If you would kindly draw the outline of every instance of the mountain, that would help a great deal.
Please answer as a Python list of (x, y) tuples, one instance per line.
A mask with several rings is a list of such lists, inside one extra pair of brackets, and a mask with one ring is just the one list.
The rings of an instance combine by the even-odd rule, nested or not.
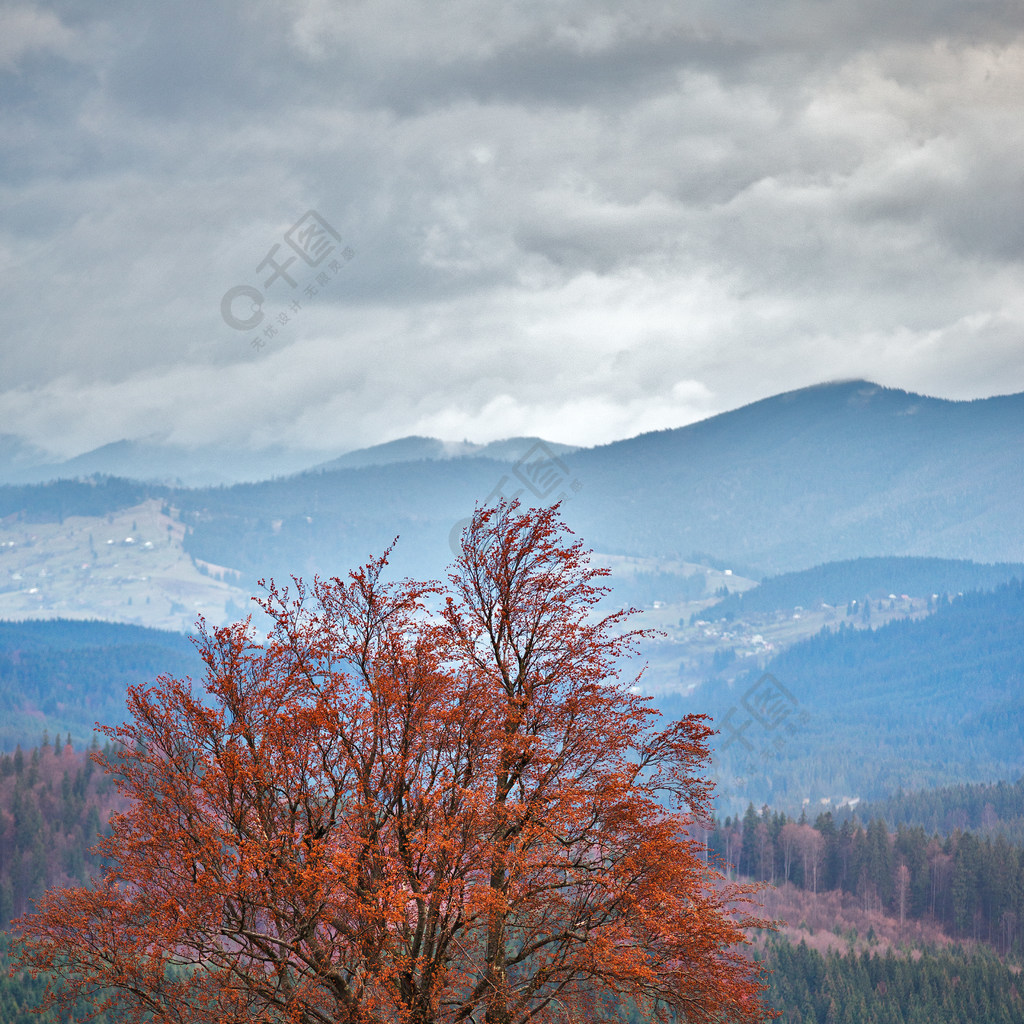
[(396, 573), (435, 577), (445, 571), (473, 505), (506, 496), (534, 505), (560, 500), (568, 526), (603, 556), (630, 556), (661, 562), (718, 564), (754, 578), (811, 568), (821, 563), (866, 557), (913, 556), (993, 562), (1024, 562), (1024, 394), (957, 403), (855, 381), (807, 388), (761, 401), (686, 427), (657, 432), (595, 448), (571, 450), (529, 437), (469, 458), (431, 458), (439, 452), (428, 439), (407, 439), (354, 455), (364, 465), (321, 469), (261, 482), (198, 488), (72, 483), (0, 489), (0, 515), (30, 522), (53, 516), (96, 515), (98, 493), (121, 493), (137, 503), (159, 498), (185, 529), (184, 551), (195, 560), (234, 570), (244, 583), (265, 576), (344, 572), (386, 549), (399, 537), (391, 562)]
[(573, 446), (544, 441), (534, 437), (515, 437), (482, 444), (468, 442), (445, 442), (432, 437), (410, 436), (351, 452), (314, 467), (314, 471), (327, 472), (338, 469), (356, 469), (366, 467), (427, 460), (435, 461), (459, 458), (486, 458), (501, 461), (514, 462), (534, 445), (541, 444), (559, 456), (578, 450)]
[(855, 628), (847, 621), (789, 647), (763, 665), (738, 674), (730, 686), (712, 680), (687, 695), (660, 698), (662, 709), (674, 717), (691, 710), (712, 714), (719, 732), (716, 744), (725, 800), (744, 807), (748, 800), (784, 807), (840, 797), (880, 799), (898, 792), (936, 786), (1019, 778), (1024, 771), (1024, 583), (1016, 579), (987, 592), (970, 592), (938, 605), (936, 612), (921, 619), (894, 619), (879, 628)]
[(402, 571), (440, 573), (451, 556), (457, 528), (477, 502), (515, 496), (530, 504), (562, 500), (567, 521), (589, 547), (607, 553), (677, 560), (704, 551), (763, 575), (809, 568), (823, 562), (868, 556), (911, 555), (993, 562), (1024, 561), (1024, 394), (967, 402), (932, 399), (859, 381), (819, 386), (778, 396), (680, 429), (651, 433), (605, 446), (560, 454), (537, 441), (513, 462), (483, 458), (409, 462), (307, 473), (284, 481), (180, 493), (174, 498), (189, 529), (188, 548), (197, 557), (247, 572), (338, 570), (386, 548), (397, 534)]
[(38, 743), (45, 728), (55, 736), (69, 734), (77, 747), (89, 744), (95, 723), (114, 724), (124, 720), (126, 686), (151, 681), (163, 673), (200, 679), (204, 666), (189, 639), (182, 634), (108, 622), (53, 620), (30, 622), (0, 622), (0, 750), (13, 751), (18, 743), (27, 747)]
[(2, 441), (0, 437), (0, 480), (8, 484), (31, 484), (101, 475), (106, 475), (176, 486), (213, 486), (290, 475), (306, 469), (322, 461), (327, 452), (297, 452), (279, 447), (256, 450), (218, 445), (190, 446), (170, 443), (156, 438), (117, 441), (86, 452), (69, 459), (58, 461), (14, 438), (10, 443), (14, 455), (5, 459)]
[[(285, 477), (309, 470), (320, 471), (359, 468), (405, 462), (481, 457), (513, 462), (540, 438), (510, 438), (483, 444), (444, 441), (426, 437), (408, 437), (338, 455), (323, 451), (303, 451), (274, 446), (257, 450), (221, 445), (191, 446), (171, 443), (158, 437), (113, 442), (65, 460), (56, 460), (39, 448), (9, 434), (0, 436), (0, 482), (12, 485), (38, 483), (103, 475), (180, 487), (207, 487)], [(558, 455), (576, 450), (572, 446), (541, 441)]]
[(704, 611), (702, 618), (710, 620), (739, 618), (776, 612), (811, 608), (825, 604), (836, 607), (866, 600), (923, 598), (927, 601), (945, 594), (956, 594), (972, 590), (989, 590), (1014, 578), (1024, 580), (1024, 563), (984, 565), (967, 560), (928, 558), (880, 558), (876, 557), (837, 561), (798, 572), (781, 574), (764, 580), (755, 588), (741, 592), (735, 592)]
[(817, 386), (777, 396), (681, 429), (654, 433), (573, 454), (571, 467), (584, 485), (571, 510), (573, 524), (593, 546), (650, 555), (700, 550), (760, 568), (764, 575), (807, 568), (822, 562), (876, 555), (914, 555), (992, 561), (1024, 561), (1024, 394), (966, 402), (945, 401), (855, 381)]

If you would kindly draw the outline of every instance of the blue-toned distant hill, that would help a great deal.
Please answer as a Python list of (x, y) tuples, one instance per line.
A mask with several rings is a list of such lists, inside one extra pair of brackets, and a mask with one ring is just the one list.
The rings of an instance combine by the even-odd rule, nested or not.
[[(505, 494), (533, 504), (563, 499), (565, 519), (589, 546), (606, 553), (683, 560), (700, 551), (761, 576), (809, 568), (825, 562), (876, 556), (913, 556), (995, 562), (1024, 562), (1024, 394), (966, 402), (941, 401), (856, 380), (804, 389), (764, 400), (683, 428), (656, 432), (601, 447), (568, 452), (548, 445), (521, 465), (528, 452), (437, 460), (422, 458), (421, 445), (413, 461), (323, 470), (258, 483), (188, 490), (147, 487), (179, 511), (188, 528), (187, 551), (200, 560), (237, 569), (249, 577), (342, 572), (384, 550), (398, 534), (395, 569), (420, 575), (440, 575), (452, 556), (450, 541), (475, 504)], [(28, 517), (97, 508), (97, 494), (64, 483), (46, 488), (0, 488), (0, 514)], [(125, 502), (139, 497), (122, 482)]]
[(648, 434), (606, 446), (552, 456), (548, 484), (532, 487), (509, 463), (480, 458), (415, 462), (306, 474), (283, 481), (183, 493), (175, 499), (191, 529), (188, 544), (196, 557), (254, 572), (339, 570), (378, 552), (400, 533), (399, 560), (403, 570), (439, 573), (450, 558), (449, 539), (452, 528), (475, 504), (501, 493), (537, 503), (563, 497), (565, 517), (587, 545), (609, 553), (683, 559), (699, 550), (769, 574), (808, 568), (822, 562), (873, 556), (923, 556), (994, 562), (1024, 562), (1024, 394), (962, 403), (931, 399), (858, 381), (811, 388), (771, 398), (684, 428)]
[(574, 446), (547, 441), (534, 437), (514, 437), (483, 444), (475, 444), (469, 441), (445, 442), (435, 438), (416, 436), (410, 436), (347, 453), (323, 464), (314, 467), (315, 471), (324, 472), (339, 469), (352, 469), (425, 460), (438, 461), (459, 458), (485, 458), (514, 463), (538, 444), (558, 456), (566, 455), (578, 449)]
[(897, 620), (875, 630), (843, 626), (798, 643), (771, 660), (765, 668), (774, 681), (762, 681), (763, 670), (754, 669), (740, 676), (731, 687), (710, 682), (688, 697), (664, 697), (658, 704), (671, 715), (697, 710), (712, 714), (718, 729), (719, 771), (725, 798), (792, 808), (804, 799), (849, 796), (878, 800), (899, 792), (944, 785), (1019, 778), (1024, 772), (1024, 583), (1011, 582), (986, 593), (964, 593), (922, 620)]
[(661, 431), (572, 455), (572, 469), (584, 485), (568, 514), (586, 540), (601, 549), (648, 554), (706, 551), (761, 570), (762, 576), (806, 568), (825, 562), (869, 556), (908, 555), (968, 559), (987, 562), (1024, 562), (1024, 394), (966, 402), (946, 401), (857, 381), (808, 388), (777, 396), (678, 430)]
[(189, 446), (171, 443), (158, 437), (115, 441), (65, 460), (58, 460), (10, 435), (0, 435), (0, 481), (10, 484), (30, 484), (100, 475), (113, 476), (166, 485), (189, 486), (206, 486), (250, 480), (259, 480), (296, 473), (319, 463), (329, 456), (328, 452), (295, 452), (276, 446), (256, 451), (221, 445)]
[[(0, 482), (8, 484), (31, 484), (104, 475), (171, 486), (202, 487), (270, 479), (312, 470), (352, 469), (401, 462), (483, 457), (512, 462), (541, 439), (518, 437), (477, 444), (468, 441), (446, 442), (434, 438), (411, 436), (338, 455), (323, 451), (294, 451), (276, 445), (257, 450), (210, 444), (194, 446), (172, 443), (159, 437), (116, 441), (60, 461), (14, 435), (0, 434)], [(543, 441), (548, 449), (560, 455), (575, 450), (573, 446)]]
[(27, 748), (38, 744), (45, 729), (54, 737), (70, 734), (76, 746), (89, 745), (95, 723), (116, 724), (124, 720), (126, 686), (151, 681), (161, 674), (201, 677), (203, 665), (190, 639), (181, 634), (107, 622), (49, 620), (16, 622), (0, 621), (0, 751), (13, 751), (18, 743)]
[(876, 557), (831, 562), (806, 570), (770, 577), (751, 590), (731, 594), (703, 612), (701, 617), (712, 620), (793, 609), (798, 606), (811, 608), (823, 602), (835, 606), (847, 605), (852, 601), (883, 599), (891, 595), (928, 598), (932, 595), (952, 595), (974, 590), (989, 590), (1014, 578), (1024, 580), (1024, 563), (981, 564), (966, 560), (901, 557)]

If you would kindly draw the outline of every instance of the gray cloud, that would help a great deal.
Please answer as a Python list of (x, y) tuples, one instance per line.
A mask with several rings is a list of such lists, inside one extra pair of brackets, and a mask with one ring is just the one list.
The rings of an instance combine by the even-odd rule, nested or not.
[[(341, 449), (414, 432), (480, 440), (529, 432), (585, 444), (688, 421), (790, 387), (851, 375), (958, 398), (1024, 389), (1022, 255), (1024, 10), (1012, 3), (694, 2), (452, 4), (372, 3), (193, 1), (167, 5), (69, 2), (14, 6), (0, 15), (0, 265), (6, 325), (0, 340), (0, 430), (67, 455), (128, 435)], [(320, 212), (355, 254), (322, 280), (299, 259), (295, 288), (258, 266), (309, 208)], [(221, 317), (222, 296), (240, 284), (263, 292), (261, 332), (232, 330)]]

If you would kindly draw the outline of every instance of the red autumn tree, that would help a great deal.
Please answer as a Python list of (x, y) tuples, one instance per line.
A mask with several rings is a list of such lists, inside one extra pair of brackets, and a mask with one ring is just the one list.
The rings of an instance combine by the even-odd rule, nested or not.
[(70, 995), (124, 1008), (132, 1019), (184, 1022), (495, 1022), (621, 1019), (625, 1011), (653, 1020), (754, 1021), (764, 1019), (757, 968), (741, 951), (754, 889), (730, 884), (705, 864), (687, 826), (709, 816), (708, 725), (699, 715), (666, 725), (618, 670), (641, 634), (626, 629), (627, 612), (597, 617), (601, 575), (551, 510), (521, 513), (514, 503), (475, 514), (448, 586), (384, 583), (386, 556), (342, 579), (268, 588), (260, 603), (274, 627), (261, 644), (250, 622), (202, 633), (206, 694), (170, 677), (129, 691), (130, 724), (108, 731), (121, 753), (104, 765), (132, 803), (99, 846), (114, 865), (97, 887), (50, 892), (35, 914), (21, 919), (20, 964), (59, 976)]

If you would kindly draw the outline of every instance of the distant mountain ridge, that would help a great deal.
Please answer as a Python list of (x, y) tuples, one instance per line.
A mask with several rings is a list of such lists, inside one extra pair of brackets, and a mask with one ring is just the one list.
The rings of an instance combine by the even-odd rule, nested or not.
[(113, 442), (65, 460), (55, 461), (42, 450), (11, 434), (0, 435), (0, 485), (38, 484), (61, 479), (76, 479), (94, 476), (112, 476), (168, 486), (203, 487), (269, 480), (311, 471), (318, 472), (427, 460), (434, 461), (461, 458), (488, 458), (513, 462), (533, 444), (544, 444), (551, 452), (562, 454), (577, 450), (572, 446), (530, 437), (513, 437), (479, 445), (468, 441), (446, 442), (435, 438), (412, 436), (336, 455), (325, 451), (296, 451), (277, 446), (256, 450), (220, 445), (185, 446), (153, 438)]
[(435, 438), (416, 436), (410, 436), (348, 453), (313, 467), (312, 472), (328, 472), (339, 469), (354, 469), (408, 462), (444, 460), (462, 458), (485, 458), (501, 461), (515, 462), (534, 445), (541, 444), (556, 455), (566, 454), (579, 450), (574, 446), (546, 441), (536, 437), (514, 437), (483, 444), (475, 444), (469, 441), (445, 442)]
[(0, 440), (0, 483), (10, 485), (40, 484), (60, 480), (70, 480), (97, 476), (111, 476), (168, 486), (213, 486), (295, 474), (329, 457), (329, 452), (297, 453), (276, 446), (256, 451), (224, 445), (179, 445), (156, 438), (116, 441), (63, 460), (55, 460), (52, 456), (12, 435), (1, 435)]
[(409, 559), (401, 571), (439, 573), (451, 556), (452, 529), (479, 503), (502, 495), (538, 505), (562, 499), (567, 522), (589, 546), (601, 552), (671, 559), (702, 551), (772, 575), (831, 561), (863, 557), (908, 555), (992, 562), (1024, 562), (1024, 394), (961, 403), (933, 399), (857, 381), (792, 391), (692, 425), (549, 458), (553, 487), (538, 487), (508, 463), (484, 459), (408, 463), (327, 471), (278, 482), (180, 495), (180, 508), (192, 530), (188, 540), (196, 557), (256, 572), (258, 564), (305, 572), (358, 562), (402, 537), (395, 557)]
[[(176, 509), (187, 529), (186, 550), (200, 560), (236, 569), (249, 577), (343, 571), (388, 547), (397, 534), (396, 571), (432, 576), (444, 571), (462, 523), (477, 503), (515, 496), (528, 505), (562, 500), (565, 519), (589, 547), (605, 553), (678, 560), (703, 551), (766, 576), (851, 558), (906, 555), (991, 562), (1024, 562), (1024, 394), (961, 402), (928, 398), (860, 380), (790, 391), (679, 429), (655, 432), (596, 448), (572, 450), (530, 439), (509, 442), (511, 450), (485, 446), (471, 458), (432, 459), (430, 441), (407, 439), (349, 458), (350, 465), (321, 468), (285, 478), (225, 487), (161, 489), (158, 496)], [(32, 516), (34, 488), (0, 489), (0, 510), (14, 504)], [(70, 498), (62, 514), (75, 512)]]
[(878, 600), (891, 596), (927, 597), (956, 594), (972, 590), (989, 590), (1014, 578), (1024, 581), (1024, 563), (979, 564), (965, 560), (905, 557), (901, 558), (874, 557), (833, 562), (798, 572), (788, 573), (766, 579), (753, 589), (731, 594), (706, 610), (703, 617), (710, 620), (756, 613), (767, 613), (825, 602), (834, 606), (866, 599)]
[(573, 454), (571, 465), (585, 485), (571, 512), (574, 526), (595, 547), (650, 555), (701, 550), (759, 568), (765, 575), (813, 567), (817, 563), (869, 556), (911, 555), (967, 559), (983, 562), (1024, 561), (1024, 393), (965, 402), (930, 398), (858, 380), (817, 386), (775, 396), (683, 428), (661, 431)]

